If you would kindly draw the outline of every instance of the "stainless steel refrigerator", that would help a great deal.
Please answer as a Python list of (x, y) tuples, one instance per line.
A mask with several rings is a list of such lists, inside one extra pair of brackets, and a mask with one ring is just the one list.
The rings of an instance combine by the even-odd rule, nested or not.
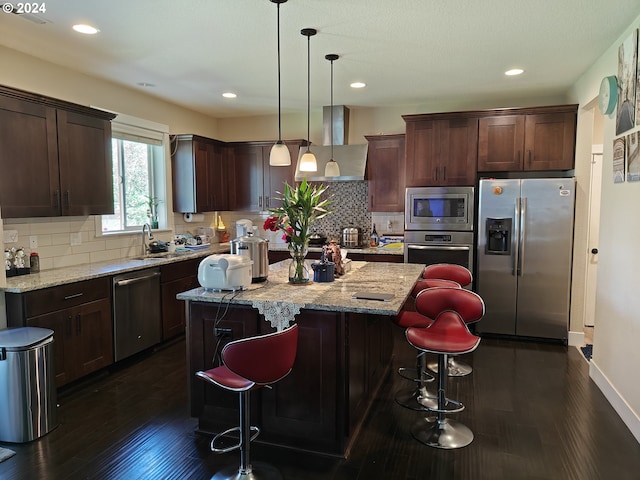
[(529, 179), (489, 179), (480, 181), (479, 189), (477, 271), (476, 290), (485, 302), (486, 312), (482, 320), (475, 325), (477, 332), (567, 340), (570, 302), (575, 189), (575, 178), (533, 178)]

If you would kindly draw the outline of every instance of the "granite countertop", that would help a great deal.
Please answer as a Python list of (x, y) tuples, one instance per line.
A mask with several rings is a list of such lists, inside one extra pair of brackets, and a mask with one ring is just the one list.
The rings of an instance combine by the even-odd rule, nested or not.
[[(415, 283), (422, 273), (424, 265), (415, 264), (353, 261), (351, 271), (332, 282), (294, 285), (288, 283), (288, 267), (290, 262), (286, 260), (270, 265), (267, 282), (253, 284), (246, 290), (239, 292), (220, 292), (208, 291), (201, 287), (177, 294), (177, 299), (198, 302), (228, 303), (242, 305), (251, 305), (257, 308), (263, 302), (290, 304), (301, 308), (330, 311), (355, 312), (393, 316), (398, 314)], [(389, 293), (395, 295), (390, 301), (355, 299), (351, 297), (357, 292)]]
[(21, 293), (106, 276), (114, 275), (178, 262), (194, 258), (200, 258), (213, 254), (229, 252), (230, 243), (211, 244), (206, 249), (196, 249), (185, 252), (167, 254), (149, 255), (144, 258), (134, 257), (96, 263), (86, 264), (42, 271), (38, 273), (6, 278), (6, 286), (0, 287), (0, 291), (12, 293)]

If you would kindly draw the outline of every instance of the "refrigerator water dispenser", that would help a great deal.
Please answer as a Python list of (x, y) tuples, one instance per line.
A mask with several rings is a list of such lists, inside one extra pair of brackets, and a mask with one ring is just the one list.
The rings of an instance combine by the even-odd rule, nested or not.
[(511, 244), (512, 222), (512, 218), (486, 218), (486, 233), (487, 237), (486, 242), (485, 253), (491, 255), (511, 255)]

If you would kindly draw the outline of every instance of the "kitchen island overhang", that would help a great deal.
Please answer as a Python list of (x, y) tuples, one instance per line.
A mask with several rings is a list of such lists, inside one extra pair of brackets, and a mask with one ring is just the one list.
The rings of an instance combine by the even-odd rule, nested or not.
[[(187, 357), (191, 415), (198, 418), (200, 431), (212, 433), (237, 425), (237, 395), (209, 386), (194, 376), (196, 371), (212, 368), (218, 364), (220, 351), (226, 341), (265, 333), (285, 327), (293, 320), (299, 325), (298, 355), (291, 374), (271, 389), (259, 389), (252, 397), (252, 423), (262, 429), (257, 441), (331, 455), (346, 456), (373, 399), (390, 367), (392, 354), (391, 318), (399, 312), (425, 266), (412, 264), (352, 262), (352, 270), (334, 282), (298, 286), (288, 284), (288, 260), (271, 265), (267, 282), (253, 285), (243, 292), (211, 292), (198, 288), (178, 294), (177, 298), (186, 301), (187, 323)], [(353, 299), (357, 292), (390, 293), (394, 296), (388, 301)]]

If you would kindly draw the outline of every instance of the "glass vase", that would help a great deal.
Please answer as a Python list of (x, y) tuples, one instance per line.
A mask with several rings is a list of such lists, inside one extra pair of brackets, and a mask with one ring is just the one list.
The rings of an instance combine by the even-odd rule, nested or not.
[(293, 257), (289, 267), (289, 282), (293, 284), (304, 284), (309, 283), (310, 279), (309, 274), (309, 269), (305, 262), (305, 259), (308, 252), (308, 244), (298, 245), (291, 244), (289, 247), (290, 255)]

